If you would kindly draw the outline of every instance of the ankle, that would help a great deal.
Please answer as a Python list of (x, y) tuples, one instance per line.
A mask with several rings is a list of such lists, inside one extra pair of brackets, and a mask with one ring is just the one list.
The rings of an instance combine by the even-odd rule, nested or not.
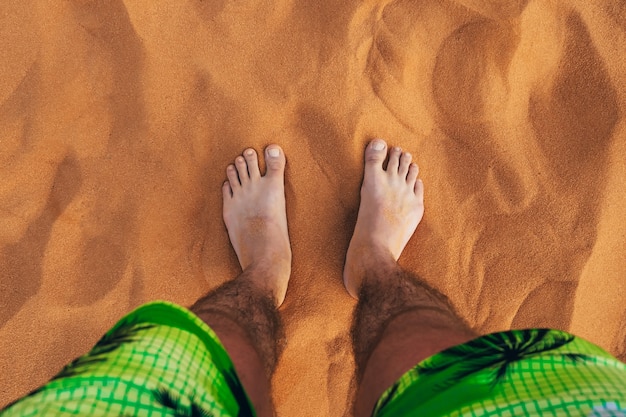
[(261, 259), (256, 260), (247, 266), (243, 271), (243, 275), (259, 276), (263, 276), (264, 279), (271, 280), (277, 277), (284, 277), (285, 275), (289, 276), (291, 271), (291, 256), (269, 256)]
[(371, 245), (361, 246), (357, 246), (351, 245), (346, 261), (344, 269), (344, 283), (350, 295), (358, 299), (362, 288), (368, 286), (388, 283), (389, 278), (401, 271), (400, 267), (389, 252)]
[(350, 262), (352, 265), (363, 272), (368, 272), (371, 270), (392, 270), (398, 268), (398, 263), (394, 258), (390, 250), (382, 246), (369, 243), (367, 244), (355, 245), (351, 245)]
[(275, 259), (271, 262), (257, 262), (248, 266), (237, 279), (248, 282), (258, 293), (271, 298), (276, 307), (280, 306), (284, 300), (291, 271), (291, 264), (290, 259)]

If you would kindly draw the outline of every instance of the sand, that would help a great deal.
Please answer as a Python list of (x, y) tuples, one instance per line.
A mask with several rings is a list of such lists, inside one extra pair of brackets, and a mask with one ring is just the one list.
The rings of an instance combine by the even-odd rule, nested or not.
[(286, 177), (287, 207), (293, 250), (293, 273), (282, 313), (289, 343), (275, 375), (275, 400), (280, 416), (337, 416), (346, 414), (354, 386), (349, 326), (355, 303), (342, 287), (341, 272), (358, 207), (364, 145), (379, 136), (414, 153), (426, 187), (426, 214), (400, 263), (449, 296), (465, 319), (480, 332), (537, 326), (570, 330), (626, 360), (626, 192), (626, 4), (620, 0), (522, 1), (452, 0), (275, 1), (43, 0), (1, 2), (0, 10), (0, 407), (43, 383), (71, 359), (87, 350), (120, 316), (148, 300), (167, 299), (188, 306), (207, 291), (236, 276), (240, 270), (221, 218), (221, 186), (226, 165), (246, 147), (280, 143), (288, 158)]

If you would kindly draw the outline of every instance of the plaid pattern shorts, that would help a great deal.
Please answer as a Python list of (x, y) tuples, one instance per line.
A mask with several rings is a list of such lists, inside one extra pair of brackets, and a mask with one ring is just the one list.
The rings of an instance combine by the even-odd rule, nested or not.
[[(171, 303), (158, 301), (140, 307), (123, 318), (103, 337), (89, 353), (74, 360), (47, 384), (0, 411), (0, 417), (69, 416), (177, 417), (182, 416), (256, 416), (255, 412), (227, 353), (214, 332), (189, 310)], [(546, 329), (528, 329), (490, 334), (441, 352), (423, 361), (407, 372), (380, 397), (372, 414), (377, 417), (406, 416), (555, 416), (626, 417), (626, 366), (599, 347), (565, 332)]]
[(142, 416), (151, 417), (196, 416), (201, 417), (254, 416), (255, 412), (241, 384), (230, 359), (215, 333), (201, 320), (187, 309), (171, 303), (159, 301), (143, 305), (120, 320), (96, 345), (89, 353), (73, 361), (48, 383), (0, 413), (1, 417), (55, 416)]
[(561, 416), (626, 417), (626, 366), (596, 345), (565, 332), (547, 329), (528, 329), (489, 334), (431, 356), (406, 373), (382, 395), (377, 404), (374, 413), (377, 417), (404, 416), (456, 416), (461, 417)]

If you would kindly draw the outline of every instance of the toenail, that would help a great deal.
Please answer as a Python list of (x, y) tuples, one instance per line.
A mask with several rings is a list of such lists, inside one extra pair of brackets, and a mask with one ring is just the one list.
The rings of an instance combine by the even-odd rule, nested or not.
[(413, 156), (411, 154), (407, 152), (406, 154), (405, 152), (405, 155), (407, 158)]
[(383, 150), (385, 146), (383, 142), (379, 140), (377, 140), (373, 142), (372, 147), (373, 150), (378, 151)]
[(250, 156), (252, 156), (254, 153), (255, 152), (251, 149), (250, 149), (246, 151), (246, 154)]
[(234, 166), (230, 165), (226, 168), (231, 171), (235, 169)]
[(401, 148), (397, 147), (395, 147), (394, 150), (396, 152), (400, 152), (401, 150)]
[(244, 162), (244, 159), (242, 157), (238, 157), (237, 160), (237, 162), (241, 162), (240, 163)]
[(268, 155), (271, 157), (277, 157), (281, 154), (280, 153), (279, 149), (275, 148), (272, 148), (268, 150)]

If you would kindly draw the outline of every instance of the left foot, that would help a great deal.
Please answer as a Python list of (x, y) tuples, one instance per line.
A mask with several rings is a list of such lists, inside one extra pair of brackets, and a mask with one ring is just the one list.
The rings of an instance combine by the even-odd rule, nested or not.
[(227, 180), (223, 186), (223, 196), (224, 200), (223, 215), (230, 239), (243, 270), (253, 270), (257, 272), (250, 275), (258, 286), (271, 292), (275, 298), (276, 305), (280, 306), (284, 300), (291, 270), (291, 251), (287, 225), (284, 185), (284, 170), (286, 162), (284, 153), (278, 145), (270, 145), (265, 149), (266, 167), (266, 174), (262, 177), (259, 169), (257, 153), (254, 149), (247, 149), (242, 156), (237, 157), (234, 164), (227, 167)]

